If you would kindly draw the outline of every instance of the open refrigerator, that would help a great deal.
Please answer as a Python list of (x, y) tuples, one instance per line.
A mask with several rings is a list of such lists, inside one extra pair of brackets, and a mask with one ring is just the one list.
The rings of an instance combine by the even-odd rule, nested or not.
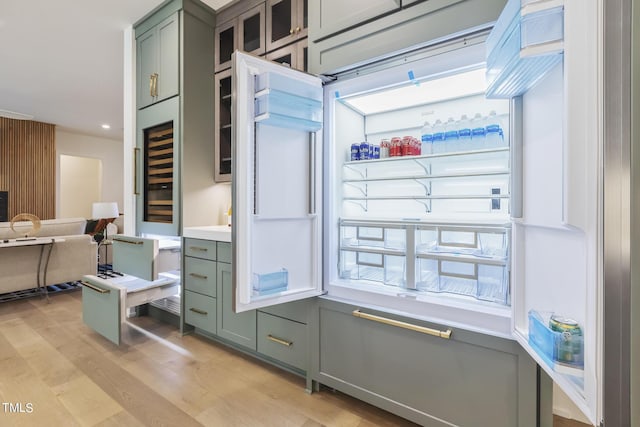
[[(595, 425), (602, 419), (602, 161), (600, 68), (599, 5), (570, 0), (524, 1), (509, 1), (491, 33), (481, 32), (453, 37), (438, 44), (333, 76), (312, 76), (236, 51), (233, 62), (233, 265), (236, 311), (243, 311), (320, 295), (435, 322), (454, 334), (458, 328), (517, 340)], [(356, 144), (374, 154), (379, 143), (396, 137), (421, 140), (420, 150), (385, 158), (351, 157)], [(500, 143), (461, 138), (464, 119), (477, 115), (500, 122)], [(456, 122), (458, 136), (441, 145), (424, 137), (425, 122), (445, 121)], [(578, 323), (571, 333), (551, 326), (550, 316)]]

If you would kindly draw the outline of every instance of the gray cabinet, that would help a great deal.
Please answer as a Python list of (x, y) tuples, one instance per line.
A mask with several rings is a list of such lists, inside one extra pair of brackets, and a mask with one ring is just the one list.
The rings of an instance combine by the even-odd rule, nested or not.
[(264, 54), (266, 49), (265, 40), (265, 4), (261, 3), (231, 18), (226, 18), (236, 9), (231, 9), (225, 15), (224, 11), (219, 18), (221, 22), (216, 26), (215, 33), (215, 71), (218, 72), (227, 69), (231, 67), (231, 55), (237, 49), (258, 55)]
[(311, 29), (309, 35), (313, 41), (325, 38), (361, 24), (365, 22), (400, 9), (400, 0), (352, 0), (348, 1), (338, 0), (319, 0), (310, 2), (309, 17), (310, 21), (309, 24)]
[[(482, 28), (489, 28), (497, 18), (506, 2), (505, 0), (433, 0), (417, 2), (401, 8), (397, 5), (391, 10), (391, 3), (398, 3), (390, 0), (385, 13), (384, 2), (375, 2), (379, 7), (369, 6), (369, 2), (363, 1), (356, 2), (367, 16), (361, 17), (355, 8), (354, 17), (350, 18), (348, 11), (351, 7), (352, 2), (340, 2), (336, 0), (324, 0), (310, 3), (309, 18), (309, 72), (316, 74), (331, 74), (356, 67), (371, 61), (432, 44), (449, 35)], [(326, 9), (323, 5), (327, 2), (336, 3), (334, 7)], [(334, 21), (328, 14), (340, 15)], [(350, 4), (345, 13), (346, 3)]]
[(231, 82), (231, 70), (228, 69), (215, 74), (215, 114), (214, 119), (215, 135), (214, 139), (215, 157), (215, 182), (227, 182), (231, 181), (231, 129), (232, 125), (231, 118), (232, 103)]
[(268, 52), (272, 51), (307, 36), (307, 14), (308, 0), (267, 0), (266, 7), (266, 47)]
[[(314, 321), (314, 343), (320, 347), (313, 350), (312, 377), (317, 381), (404, 417), (422, 425), (435, 426), (449, 425), (507, 427), (536, 425), (537, 365), (515, 341), (400, 317), (320, 298), (318, 316)], [(448, 339), (422, 333), (424, 327), (440, 331), (452, 331)], [(415, 331), (394, 325), (394, 320), (416, 326)], [(372, 315), (374, 320), (355, 316), (355, 310)], [(383, 323), (388, 318), (391, 324)]]
[(141, 34), (136, 33), (137, 59), (136, 63), (137, 83), (137, 107), (142, 108), (176, 95), (179, 93), (179, 25), (178, 12), (175, 13)]
[(217, 330), (218, 312), (217, 295), (219, 286), (217, 264), (216, 260), (217, 254), (216, 242), (205, 240), (186, 238), (183, 242), (183, 260), (182, 277), (184, 302), (183, 307), (183, 317), (184, 323), (193, 326), (211, 334), (216, 334)]
[(266, 55), (266, 58), (272, 61), (278, 62), (282, 64), (301, 71), (308, 71), (308, 56), (307, 39), (305, 38), (297, 42), (271, 52)]
[[(251, 311), (240, 313), (235, 313), (233, 307), (233, 288), (231, 264), (219, 262), (217, 264), (217, 279), (218, 283), (217, 304), (217, 335), (225, 339), (256, 351), (256, 311)], [(218, 242), (218, 246), (226, 243)]]
[(170, 0), (134, 25), (138, 48), (136, 54), (138, 88), (137, 93), (137, 135), (135, 156), (136, 232), (179, 236), (183, 226), (201, 225), (210, 221), (210, 212), (200, 208), (213, 198), (214, 155), (213, 140), (214, 91), (213, 84), (214, 59), (213, 48), (215, 12), (199, 0)]

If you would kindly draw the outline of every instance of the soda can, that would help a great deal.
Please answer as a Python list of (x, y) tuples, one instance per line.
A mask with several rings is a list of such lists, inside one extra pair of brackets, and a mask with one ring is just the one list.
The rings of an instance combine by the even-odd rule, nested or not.
[(390, 141), (387, 139), (383, 139), (380, 143), (380, 158), (386, 158), (390, 157)]
[(368, 160), (370, 157), (369, 148), (369, 144), (366, 142), (361, 142), (360, 145), (360, 153), (359, 160)]
[(401, 138), (397, 137), (393, 137), (391, 140), (390, 153), (390, 157), (393, 157), (402, 156), (402, 142)]
[(353, 143), (351, 146), (351, 158), (350, 156), (351, 161), (356, 161), (360, 159), (360, 144), (358, 143)]
[(402, 145), (401, 150), (402, 156), (406, 156), (413, 155), (413, 151), (412, 138), (411, 136), (406, 136), (402, 138)]
[(380, 147), (376, 145), (374, 145), (373, 148), (373, 159), (380, 159)]

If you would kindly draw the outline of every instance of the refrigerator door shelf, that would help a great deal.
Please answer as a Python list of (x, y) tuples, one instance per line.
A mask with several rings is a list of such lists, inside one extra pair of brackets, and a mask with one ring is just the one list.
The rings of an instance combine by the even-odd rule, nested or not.
[[(563, 15), (564, 11), (562, 3), (557, 1), (545, 2), (545, 8), (528, 6), (521, 11), (515, 7), (520, 5), (520, 0), (510, 0), (487, 40), (487, 80), (488, 86), (486, 92), (488, 98), (511, 98), (522, 94), (532, 87), (562, 59), (564, 32)], [(518, 11), (513, 15), (514, 10)]]

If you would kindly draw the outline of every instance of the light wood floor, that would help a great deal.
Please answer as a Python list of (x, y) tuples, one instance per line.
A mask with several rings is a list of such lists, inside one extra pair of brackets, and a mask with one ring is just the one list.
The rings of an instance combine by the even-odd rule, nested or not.
[[(92, 331), (81, 322), (81, 292), (53, 295), (49, 304), (38, 298), (0, 304), (0, 426), (252, 426), (358, 426), (410, 426), (414, 424), (340, 393), (325, 390), (311, 395), (304, 393), (304, 379), (288, 373), (198, 336), (181, 336), (176, 328), (143, 316), (133, 320), (140, 329), (131, 329), (127, 344), (117, 347)], [(554, 424), (558, 427), (581, 427), (558, 418)]]

